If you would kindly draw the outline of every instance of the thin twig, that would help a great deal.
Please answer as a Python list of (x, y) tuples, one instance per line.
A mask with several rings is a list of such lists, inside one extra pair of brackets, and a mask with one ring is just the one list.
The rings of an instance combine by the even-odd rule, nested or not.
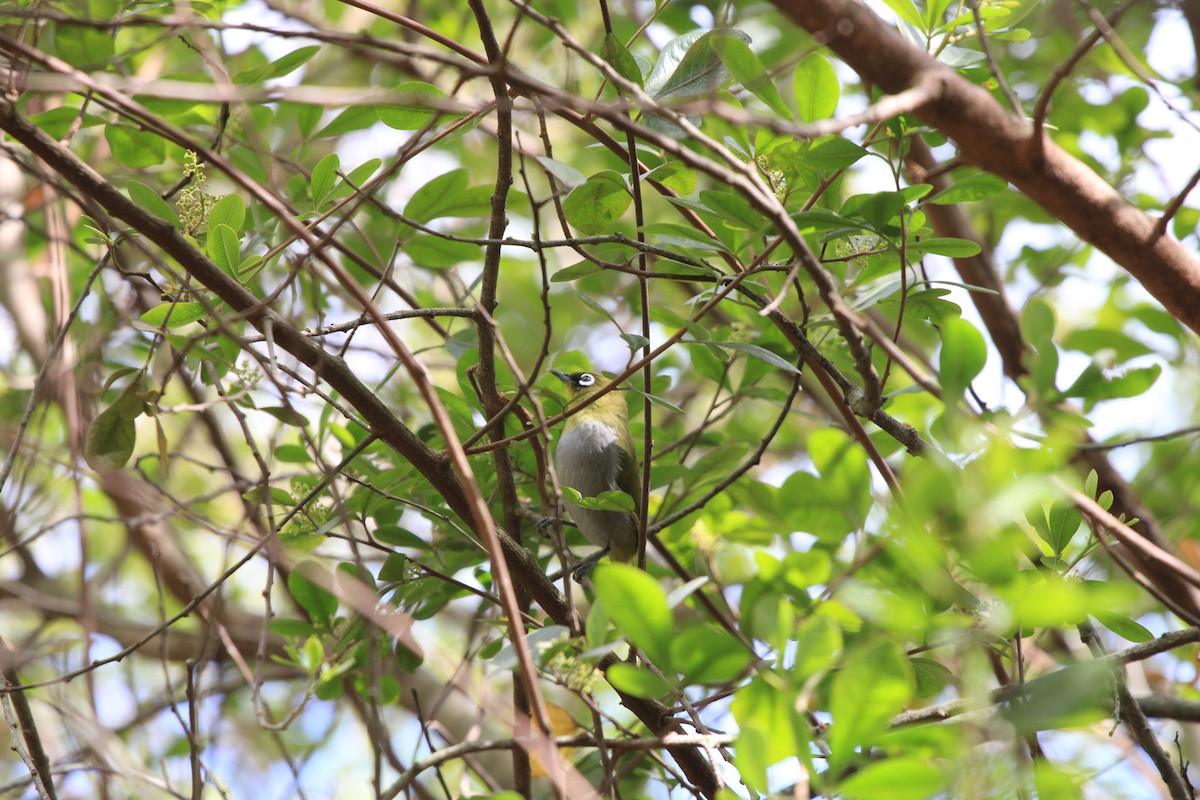
[[(1155, 766), (1171, 794), (1172, 800), (1194, 800), (1193, 795), (1186, 785), (1180, 771), (1175, 769), (1170, 757), (1151, 728), (1143, 711), (1129, 690), (1121, 670), (1112, 670), (1113, 687), (1118, 697), (1122, 720), (1135, 741), (1139, 744)], [(1105, 656), (1105, 650), (1094, 627), (1088, 620), (1077, 626), (1083, 641), (1097, 658)]]

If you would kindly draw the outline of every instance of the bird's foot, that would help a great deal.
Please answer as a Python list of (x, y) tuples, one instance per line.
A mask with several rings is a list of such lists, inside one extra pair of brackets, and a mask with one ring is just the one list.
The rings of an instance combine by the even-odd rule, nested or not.
[(575, 582), (581, 584), (588, 578), (596, 565), (604, 556), (608, 554), (610, 548), (606, 546), (600, 550), (585, 558), (570, 567), (570, 572)]
[(577, 527), (574, 522), (557, 517), (549, 516), (545, 516), (538, 519), (535, 525), (537, 532), (544, 537), (550, 535), (549, 529), (556, 525), (563, 526)]

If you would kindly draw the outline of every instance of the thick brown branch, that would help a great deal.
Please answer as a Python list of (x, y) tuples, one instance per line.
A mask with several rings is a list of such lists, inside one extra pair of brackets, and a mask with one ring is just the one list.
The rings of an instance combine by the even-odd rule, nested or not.
[(983, 88), (973, 84), (904, 39), (863, 4), (849, 0), (774, 0), (775, 6), (835, 52), (863, 78), (893, 95), (934, 79), (941, 83), (941, 92), (915, 113), (955, 141), (963, 159), (1008, 180), (1085, 240), (1099, 249), (1132, 274), (1170, 313), (1193, 330), (1200, 331), (1200, 262), (1175, 240), (1156, 235), (1154, 219), (1132, 205), (1093, 171), (1049, 140), (1043, 141), (1039, 159), (1029, 123), (1008, 112)]

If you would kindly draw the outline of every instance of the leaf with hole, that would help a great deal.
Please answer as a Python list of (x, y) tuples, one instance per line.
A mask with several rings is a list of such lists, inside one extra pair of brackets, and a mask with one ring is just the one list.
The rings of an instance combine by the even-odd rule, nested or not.
[(613, 232), (617, 222), (629, 207), (632, 199), (624, 181), (618, 173), (607, 171), (592, 176), (583, 184), (572, 190), (563, 203), (563, 210), (568, 222), (578, 231), (586, 236)]

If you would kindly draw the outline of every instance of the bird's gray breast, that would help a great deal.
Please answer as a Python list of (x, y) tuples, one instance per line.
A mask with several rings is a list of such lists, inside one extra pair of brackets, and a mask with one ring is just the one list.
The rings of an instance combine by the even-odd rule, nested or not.
[[(595, 496), (603, 492), (621, 489), (618, 480), (623, 459), (629, 457), (621, 448), (616, 431), (609, 426), (597, 421), (584, 421), (563, 433), (557, 445), (555, 460), (560, 484), (577, 490), (585, 497)], [(635, 515), (627, 512), (585, 509), (564, 499), (565, 504), (578, 528), (590, 542), (600, 547), (609, 547), (614, 557), (620, 560), (628, 560), (636, 552), (638, 535)]]
[(618, 490), (617, 480), (621, 464), (622, 452), (615, 431), (609, 426), (597, 421), (584, 421), (564, 433), (558, 442), (555, 460), (560, 483), (575, 489), (585, 496), (593, 496), (605, 491)]

